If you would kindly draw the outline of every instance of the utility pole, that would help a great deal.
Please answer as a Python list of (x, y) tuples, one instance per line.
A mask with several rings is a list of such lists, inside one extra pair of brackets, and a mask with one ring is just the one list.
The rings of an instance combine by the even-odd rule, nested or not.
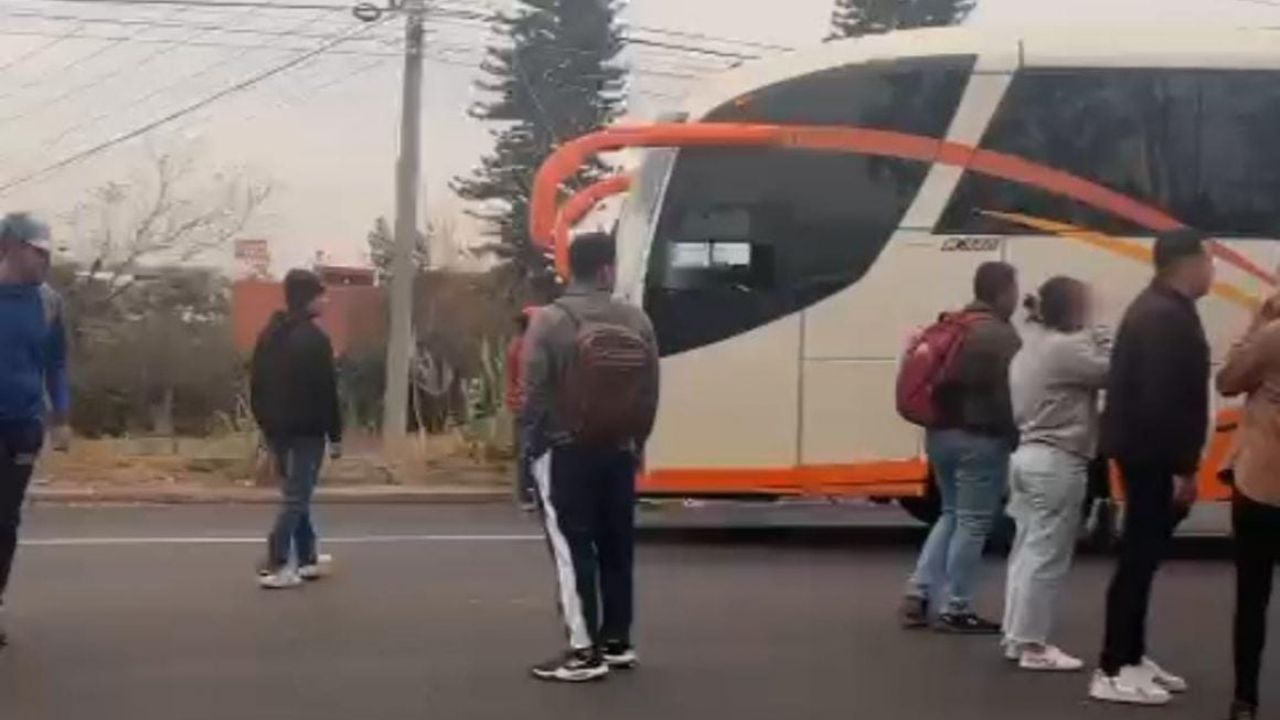
[(413, 289), (416, 271), (413, 261), (418, 229), (417, 213), (420, 196), (420, 149), (425, 0), (402, 0), (401, 10), (406, 18), (406, 48), (404, 62), (400, 143), (396, 175), (396, 216), (390, 299), (389, 341), (387, 350), (383, 429), (384, 450), (399, 450), (406, 438), (412, 334)]

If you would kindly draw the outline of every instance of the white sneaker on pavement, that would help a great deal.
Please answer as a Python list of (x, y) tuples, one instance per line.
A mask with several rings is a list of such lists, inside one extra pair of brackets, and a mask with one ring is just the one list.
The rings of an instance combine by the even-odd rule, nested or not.
[(332, 574), (333, 568), (333, 556), (326, 554), (319, 554), (315, 563), (311, 564), (303, 565), (298, 568), (298, 575), (304, 580), (311, 581), (327, 577)]
[(1081, 659), (1071, 656), (1054, 645), (1046, 645), (1041, 648), (1033, 649), (1025, 649), (1020, 653), (1019, 664), (1020, 669), (1033, 671), (1074, 672), (1083, 669), (1084, 663)]
[(1095, 700), (1114, 703), (1156, 706), (1168, 704), (1172, 700), (1169, 692), (1154, 684), (1148, 672), (1140, 666), (1125, 666), (1117, 676), (1109, 676), (1100, 670), (1095, 672), (1090, 685), (1089, 696)]
[(1150, 674), (1151, 680), (1160, 687), (1171, 693), (1186, 693), (1189, 687), (1185, 679), (1166, 670), (1149, 657), (1144, 657), (1141, 667)]
[(1021, 659), (1022, 651), (1019, 644), (1007, 640), (1001, 642), (1001, 649), (1003, 657), (1010, 662), (1017, 662)]
[(301, 586), (304, 582), (303, 578), (295, 571), (290, 568), (286, 567), (265, 574), (259, 575), (258, 579), (260, 587), (267, 590), (274, 590), (295, 588)]

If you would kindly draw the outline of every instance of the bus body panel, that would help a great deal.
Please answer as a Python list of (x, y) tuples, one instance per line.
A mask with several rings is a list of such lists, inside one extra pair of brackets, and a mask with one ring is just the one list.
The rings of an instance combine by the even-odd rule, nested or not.
[[(850, 283), (778, 317), (765, 317), (759, 327), (737, 327), (723, 336), (698, 340), (663, 357), (664, 396), (641, 490), (664, 493), (789, 493), (903, 496), (923, 494), (927, 468), (921, 457), (920, 431), (897, 418), (892, 391), (898, 356), (908, 336), (945, 310), (965, 303), (973, 270), (985, 260), (1006, 259), (1017, 266), (1025, 293), (1056, 273), (1074, 275), (1095, 286), (1100, 322), (1115, 326), (1128, 303), (1150, 280), (1150, 236), (1115, 231), (1123, 223), (1092, 224), (1098, 213), (1057, 213), (1064, 206), (1030, 194), (1025, 205), (1008, 194), (1009, 188), (954, 167), (935, 164), (927, 169), (890, 237)], [(900, 34), (831, 45), (811, 54), (790, 57), (761, 70), (745, 68), (727, 76), (688, 104), (690, 119), (700, 120), (739, 97), (747, 107), (759, 91), (767, 97), (794, 79), (853, 65), (887, 68), (934, 53), (977, 57), (958, 105), (933, 136), (972, 146), (1020, 154), (1008, 135), (1030, 121), (1005, 103), (1038, 103), (1037, 87), (1084, 82), (1143, 88), (1151, 68), (1186, 68), (1190, 75), (1154, 84), (1149, 96), (1127, 91), (1082, 96), (1081, 102), (1103, 103), (1101, 115), (1144, 117), (1139, 110), (1120, 107), (1124, 102), (1176, 102), (1188, 89), (1218, 103), (1215, 123), (1246, 122), (1255, 106), (1280, 117), (1270, 76), (1229, 75), (1262, 93), (1213, 91), (1217, 71), (1280, 67), (1280, 35), (1242, 32), (1208, 33), (1183, 43), (1141, 35), (1124, 43), (1108, 35), (1107, 45), (1077, 36), (1036, 35), (1013, 42), (961, 29)], [(666, 151), (664, 166), (650, 165), (648, 206), (628, 209), (619, 238), (631, 263), (619, 293), (634, 302), (653, 302), (666, 248), (655, 250), (677, 226), (660, 222), (668, 205), (684, 203), (689, 187), (675, 181), (684, 152)], [(1127, 193), (1125, 161), (1182, 163), (1166, 173), (1253, 163), (1239, 142), (1220, 142), (1213, 127), (1194, 137), (1205, 161), (1152, 157), (1145, 137), (1184, 131), (1174, 119), (1109, 142), (1101, 135), (1098, 173), (1088, 172), (1093, 147), (1060, 158), (1025, 156)], [(1252, 302), (1274, 289), (1257, 277), (1257, 268), (1274, 269), (1280, 258), (1280, 244), (1265, 230), (1263, 236), (1224, 241), (1255, 268), (1220, 262), (1220, 287), (1200, 305), (1217, 364), (1248, 321)], [(1236, 206), (1253, 213), (1240, 222), (1251, 232), (1270, 227), (1265, 210), (1248, 198), (1233, 205), (1221, 188), (1195, 198), (1209, 222), (1239, 219), (1221, 214)], [(1206, 499), (1222, 498), (1226, 491), (1213, 476), (1229, 453), (1231, 423), (1225, 422), (1211, 440), (1202, 477)], [(1077, 222), (1081, 233), (1051, 234), (1014, 226), (980, 218), (988, 209), (1056, 222)], [(1235, 114), (1220, 103), (1253, 98)], [(1088, 124), (1098, 114), (1087, 110), (1071, 122)], [(885, 181), (903, 183), (901, 171), (889, 169)], [(1214, 395), (1215, 411), (1236, 407)], [(1186, 188), (1158, 186), (1150, 192), (1187, 192)], [(878, 196), (864, 187), (849, 199)], [(712, 238), (719, 229), (699, 230)]]

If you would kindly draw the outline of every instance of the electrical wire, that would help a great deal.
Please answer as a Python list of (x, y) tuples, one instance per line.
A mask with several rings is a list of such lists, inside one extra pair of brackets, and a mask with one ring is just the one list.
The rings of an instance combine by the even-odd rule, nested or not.
[(347, 40), (373, 27), (377, 23), (370, 23), (346, 36), (323, 44), (283, 63), (253, 75), (195, 102), (132, 130), (73, 154), (44, 167), (0, 184), (0, 196), (17, 187), (42, 178), (90, 158), (120, 144), (141, 136), (210, 105), (224, 98), (254, 86), (270, 78), (293, 69), (331, 50)]

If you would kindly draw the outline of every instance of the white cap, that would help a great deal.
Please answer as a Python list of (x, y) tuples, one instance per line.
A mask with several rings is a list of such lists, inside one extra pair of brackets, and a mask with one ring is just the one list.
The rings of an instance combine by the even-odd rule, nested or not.
[(53, 246), (50, 228), (47, 224), (36, 219), (27, 213), (20, 212), (6, 214), (0, 221), (0, 240), (13, 240), (21, 242), (47, 253), (52, 253)]

